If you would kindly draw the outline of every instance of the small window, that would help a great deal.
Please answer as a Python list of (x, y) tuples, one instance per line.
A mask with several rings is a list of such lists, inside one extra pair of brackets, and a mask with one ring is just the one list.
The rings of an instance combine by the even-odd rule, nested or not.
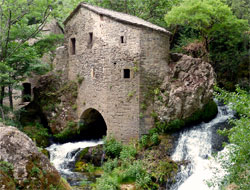
[(121, 39), (121, 43), (125, 43), (124, 36), (121, 36), (120, 41)]
[(75, 38), (71, 38), (71, 54), (74, 55), (76, 54), (76, 39)]
[(100, 20), (103, 21), (103, 16), (104, 15), (100, 14)]
[(130, 78), (130, 69), (124, 69), (124, 78)]
[(89, 35), (89, 43), (92, 44), (93, 40), (93, 32), (90, 32)]

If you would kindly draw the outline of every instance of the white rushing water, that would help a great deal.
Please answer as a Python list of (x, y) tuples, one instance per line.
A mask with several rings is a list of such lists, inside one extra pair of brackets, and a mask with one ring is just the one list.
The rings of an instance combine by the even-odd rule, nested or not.
[(75, 157), (80, 150), (87, 147), (91, 147), (96, 146), (99, 144), (103, 144), (103, 141), (83, 141), (79, 142), (71, 143), (71, 142), (63, 144), (52, 144), (50, 147), (46, 148), (50, 153), (50, 161), (55, 167), (59, 172), (66, 173), (71, 173), (70, 169), (67, 167), (69, 163), (75, 160)]
[[(180, 133), (176, 149), (171, 158), (175, 161), (188, 161), (189, 163), (185, 166), (181, 166), (181, 171), (177, 175), (176, 179), (177, 183), (171, 186), (171, 190), (200, 190), (217, 189), (217, 187), (209, 188), (206, 181), (212, 179), (210, 178), (222, 179), (226, 173), (221, 166), (219, 161), (212, 157), (212, 137), (214, 129), (213, 128), (216, 124), (225, 122), (229, 118), (233, 117), (233, 112), (224, 105), (220, 105), (222, 106), (218, 106), (218, 114), (216, 118), (212, 120), (208, 123), (202, 123)], [(217, 154), (224, 154), (228, 150), (224, 149), (224, 150)]]
[(71, 170), (74, 166), (75, 157), (76, 157), (78, 152), (79, 152), (84, 148), (89, 147), (93, 147), (103, 143), (104, 142), (100, 140), (98, 141), (84, 141), (71, 143), (71, 142), (63, 144), (53, 144), (49, 147), (45, 148), (49, 151), (50, 155), (50, 161), (60, 173), (63, 176), (70, 182), (73, 181), (72, 184), (76, 184), (83, 178), (83, 174), (71, 171)]

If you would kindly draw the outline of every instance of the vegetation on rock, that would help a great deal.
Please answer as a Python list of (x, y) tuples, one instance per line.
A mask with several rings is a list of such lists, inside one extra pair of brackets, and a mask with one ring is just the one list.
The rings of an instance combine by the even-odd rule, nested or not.
[[(93, 189), (102, 190), (115, 190), (127, 185), (137, 189), (158, 189), (165, 186), (167, 181), (173, 181), (176, 173), (178, 169), (178, 165), (172, 161), (167, 153), (171, 146), (171, 137), (164, 135), (159, 136), (159, 135), (155, 133), (151, 133), (153, 134), (148, 136), (151, 137), (157, 135), (157, 144), (152, 144), (152, 141), (145, 142), (141, 139), (140, 141), (125, 145), (117, 141), (112, 137), (105, 139), (103, 150), (105, 154), (104, 164), (99, 168), (90, 164), (93, 162), (87, 163), (81, 160), (89, 154), (89, 148), (83, 150), (80, 154), (79, 160), (76, 164), (76, 168), (81, 171), (101, 174), (101, 177), (97, 178), (95, 183), (92, 184)], [(82, 183), (83, 186), (90, 185), (87, 183)]]
[(211, 100), (206, 104), (205, 104), (201, 110), (199, 110), (195, 111), (192, 115), (184, 119), (176, 119), (169, 122), (159, 121), (156, 116), (156, 121), (155, 123), (156, 129), (154, 130), (165, 133), (172, 132), (176, 131), (186, 126), (188, 126), (199, 123), (203, 121), (207, 122), (214, 118), (217, 115), (218, 111), (217, 104), (212, 100)]
[(249, 189), (250, 183), (250, 172), (249, 174), (250, 166), (250, 146), (249, 142), (250, 136), (250, 95), (248, 91), (243, 90), (237, 86), (236, 88), (236, 92), (231, 92), (231, 93), (217, 87), (214, 89), (216, 90), (215, 97), (227, 104), (232, 109), (236, 111), (238, 117), (229, 121), (234, 126), (230, 129), (225, 129), (219, 133), (226, 135), (229, 139), (229, 143), (235, 145), (231, 147), (232, 151), (229, 151), (228, 155), (230, 159), (230, 164), (223, 164), (229, 173), (219, 185), (226, 186), (231, 184), (235, 184), (235, 189), (245, 190)]

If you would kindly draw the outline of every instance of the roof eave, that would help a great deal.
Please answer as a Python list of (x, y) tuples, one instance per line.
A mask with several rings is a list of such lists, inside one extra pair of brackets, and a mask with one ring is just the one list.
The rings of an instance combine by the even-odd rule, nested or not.
[(158, 29), (154, 28), (141, 24), (136, 23), (134, 22), (128, 21), (114, 17), (112, 15), (100, 13), (99, 11), (92, 9), (87, 6), (83, 6), (85, 5), (82, 3), (80, 3), (71, 13), (66, 19), (63, 23), (65, 26), (67, 23), (81, 7), (85, 8), (97, 14), (102, 15), (103, 15), (119, 22), (127, 24), (134, 25), (140, 27), (148, 28), (149, 29), (160, 32), (170, 35), (172, 35), (172, 33), (163, 28), (162, 29)]

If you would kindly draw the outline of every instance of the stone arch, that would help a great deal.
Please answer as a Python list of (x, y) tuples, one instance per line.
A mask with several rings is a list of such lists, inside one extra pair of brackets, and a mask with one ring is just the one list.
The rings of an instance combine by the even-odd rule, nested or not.
[(87, 139), (101, 139), (102, 137), (107, 135), (107, 126), (103, 116), (102, 115), (99, 111), (93, 108), (87, 108), (82, 114), (80, 118), (80, 122), (79, 122), (81, 129), (82, 127), (81, 134), (82, 138)]

